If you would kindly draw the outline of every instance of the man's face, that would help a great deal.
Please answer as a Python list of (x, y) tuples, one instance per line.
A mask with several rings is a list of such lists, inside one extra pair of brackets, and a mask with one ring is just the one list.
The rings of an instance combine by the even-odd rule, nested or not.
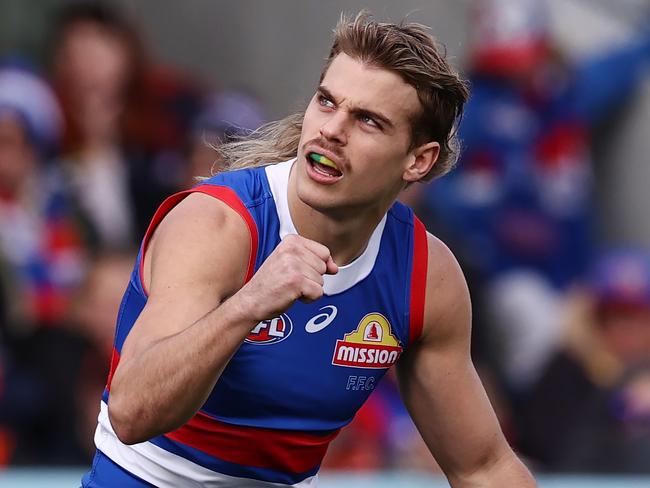
[(422, 109), (415, 89), (391, 71), (366, 65), (344, 54), (340, 54), (333, 60), (320, 86), (308, 106), (304, 118), (296, 168), (296, 190), (301, 201), (318, 210), (324, 211), (337, 209), (347, 211), (372, 206), (385, 211), (405, 184), (403, 177), (405, 169), (414, 158), (414, 152), (409, 150), (411, 140), (410, 119)]

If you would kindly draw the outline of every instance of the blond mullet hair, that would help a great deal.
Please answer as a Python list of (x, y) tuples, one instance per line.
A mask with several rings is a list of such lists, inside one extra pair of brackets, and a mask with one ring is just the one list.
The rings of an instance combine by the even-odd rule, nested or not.
[[(422, 107), (419, 113), (413, 114), (411, 122), (411, 142), (409, 151), (427, 142), (436, 141), (441, 145), (437, 162), (423, 179), (428, 181), (449, 172), (457, 161), (459, 150), (457, 128), (469, 93), (467, 84), (446, 60), (444, 51), (429, 34), (427, 27), (416, 23), (382, 23), (374, 21), (368, 11), (362, 11), (353, 20), (343, 14), (334, 31), (334, 41), (320, 78), (321, 83), (333, 60), (342, 53), (371, 66), (389, 70), (401, 76), (404, 81), (415, 88)], [(236, 169), (262, 166), (286, 160), (296, 156), (299, 148), (304, 113), (297, 113), (280, 120), (269, 123), (250, 133), (218, 147), (225, 169)]]

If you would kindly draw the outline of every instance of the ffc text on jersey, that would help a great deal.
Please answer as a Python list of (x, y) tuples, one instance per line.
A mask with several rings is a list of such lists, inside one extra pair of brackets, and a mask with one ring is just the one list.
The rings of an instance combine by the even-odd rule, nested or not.
[(287, 338), (291, 333), (293, 328), (292, 322), (287, 314), (283, 314), (278, 317), (260, 322), (254, 327), (244, 341), (251, 344), (267, 345), (280, 342)]
[(362, 368), (388, 368), (396, 362), (403, 350), (397, 339), (392, 333), (390, 324), (384, 316), (378, 313), (368, 313), (360, 322), (356, 330), (345, 335), (343, 339), (337, 340), (332, 360), (332, 365)]

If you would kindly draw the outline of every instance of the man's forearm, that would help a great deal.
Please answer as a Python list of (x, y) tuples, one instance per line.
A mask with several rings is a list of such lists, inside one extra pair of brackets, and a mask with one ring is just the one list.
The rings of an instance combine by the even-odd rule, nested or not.
[(247, 316), (243, 306), (235, 295), (186, 329), (156, 342), (126, 361), (121, 360), (112, 381), (109, 403), (109, 416), (114, 429), (121, 440), (129, 444), (143, 441), (176, 428), (185, 423), (204, 403), (226, 365), (255, 323)]

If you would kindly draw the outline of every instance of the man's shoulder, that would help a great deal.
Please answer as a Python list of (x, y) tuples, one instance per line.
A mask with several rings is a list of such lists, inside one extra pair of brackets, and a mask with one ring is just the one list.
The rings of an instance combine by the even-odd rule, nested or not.
[(439, 238), (427, 231), (426, 233), (429, 261), (434, 263), (433, 272), (446, 273), (448, 267), (456, 268), (459, 266), (456, 258), (451, 249)]
[[(227, 201), (202, 192), (197, 191), (191, 193), (171, 209), (162, 220), (160, 225), (161, 229), (165, 227), (172, 229), (172, 233), (177, 238), (176, 232), (188, 233), (196, 238), (198, 234), (203, 234), (216, 232), (221, 233), (232, 223), (239, 223), (241, 219), (237, 213)], [(236, 228), (242, 225), (235, 225)]]
[(261, 198), (267, 197), (269, 193), (265, 167), (254, 167), (220, 172), (200, 182), (195, 188), (201, 187), (206, 188), (216, 187), (219, 188), (227, 188), (236, 194), (245, 206), (249, 206), (250, 202), (254, 202)]
[(455, 256), (449, 247), (440, 239), (428, 232), (427, 233), (428, 263), (428, 289), (446, 288), (457, 289), (466, 287), (465, 277)]
[(428, 259), (426, 297), (425, 324), (437, 330), (437, 334), (447, 334), (445, 323), (454, 328), (458, 326), (458, 319), (465, 320), (469, 317), (471, 307), (467, 282), (456, 258), (453, 253), (445, 243), (428, 232), (427, 235)]

